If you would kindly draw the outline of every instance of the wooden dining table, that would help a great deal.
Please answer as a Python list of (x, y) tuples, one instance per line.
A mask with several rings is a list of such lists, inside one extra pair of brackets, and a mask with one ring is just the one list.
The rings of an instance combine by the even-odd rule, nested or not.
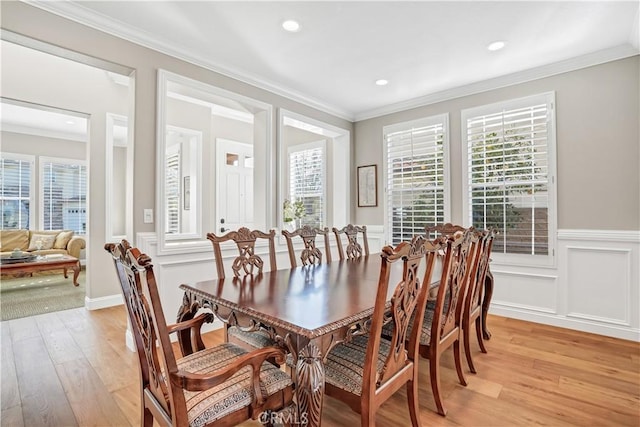
[[(301, 425), (320, 426), (324, 392), (324, 365), (326, 357), (333, 347), (355, 335), (367, 332), (374, 307), (381, 262), (380, 254), (372, 254), (356, 260), (338, 260), (322, 264), (265, 272), (255, 276), (248, 275), (243, 278), (230, 277), (179, 285), (184, 292), (183, 303), (178, 314), (178, 321), (190, 320), (202, 308), (210, 309), (216, 317), (229, 325), (239, 326), (249, 331), (260, 329), (269, 331), (274, 341), (292, 356), (295, 368), (293, 373), (296, 386), (297, 420)], [(395, 286), (402, 279), (402, 263), (395, 263), (391, 270), (388, 300), (392, 296)], [(190, 345), (189, 330), (178, 338), (183, 351)]]

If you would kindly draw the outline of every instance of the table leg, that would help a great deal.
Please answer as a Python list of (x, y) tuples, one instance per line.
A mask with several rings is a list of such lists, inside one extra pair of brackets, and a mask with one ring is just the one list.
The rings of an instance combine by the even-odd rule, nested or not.
[(317, 346), (312, 343), (310, 343), (299, 352), (296, 367), (296, 375), (297, 385), (296, 390), (298, 409), (298, 418), (302, 425), (311, 426), (320, 426), (322, 409), (323, 404), (325, 375), (322, 357)]
[(491, 339), (491, 334), (487, 327), (487, 316), (492, 296), (494, 284), (494, 278), (490, 270), (488, 270), (485, 279), (485, 283), (484, 296), (482, 304), (482, 328), (483, 338), (487, 340)]
[[(78, 259), (76, 266), (75, 264), (72, 268), (74, 272), (73, 281), (74, 286), (79, 286), (78, 277), (81, 269), (81, 265), (79, 260)], [(66, 270), (65, 268), (65, 272), (66, 274)]]

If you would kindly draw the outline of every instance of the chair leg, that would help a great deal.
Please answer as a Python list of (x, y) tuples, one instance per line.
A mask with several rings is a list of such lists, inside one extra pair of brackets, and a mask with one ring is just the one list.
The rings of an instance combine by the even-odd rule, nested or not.
[(481, 349), (482, 353), (487, 353), (487, 350), (484, 343), (484, 340), (482, 332), (482, 318), (483, 318), (482, 314), (475, 320), (476, 333), (480, 349)]
[(440, 375), (439, 371), (440, 355), (436, 354), (429, 357), (430, 371), (430, 378), (432, 391), (435, 402), (436, 403), (437, 411), (441, 416), (446, 416), (446, 409), (444, 408), (440, 392)]
[(454, 352), (454, 358), (457, 372), (460, 383), (464, 386), (468, 385), (467, 384), (462, 368), (461, 355), (460, 341), (459, 339), (454, 342), (453, 346)]
[(418, 385), (417, 381), (409, 381), (407, 384), (407, 394), (409, 410), (412, 424), (413, 427), (419, 427), (420, 425), (419, 411), (418, 392)]
[(144, 427), (153, 427), (153, 416), (151, 412), (148, 408), (144, 407), (144, 403), (143, 402), (142, 409), (142, 424), (140, 424)]
[(466, 323), (463, 328), (464, 342), (464, 350), (468, 366), (471, 373), (477, 373), (473, 363), (471, 352), (470, 341), (470, 330), (469, 332), (470, 327), (468, 323)]
[(370, 403), (367, 408), (362, 408), (361, 413), (361, 426), (364, 427), (375, 427), (375, 411), (372, 404)]

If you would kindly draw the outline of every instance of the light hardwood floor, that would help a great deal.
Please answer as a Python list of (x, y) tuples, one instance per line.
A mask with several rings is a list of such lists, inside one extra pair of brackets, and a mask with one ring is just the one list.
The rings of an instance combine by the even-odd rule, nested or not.
[[(467, 372), (468, 387), (458, 385), (450, 351), (444, 355), (442, 382), (445, 403), (449, 411), (447, 417), (437, 416), (429, 385), (427, 363), (421, 362), (420, 406), (422, 426), (520, 426), (538, 425), (561, 426), (640, 426), (640, 343), (626, 341), (493, 316), (488, 321), (493, 337), (487, 343), (489, 354), (481, 354), (474, 345), (477, 376)], [(125, 348), (126, 315), (123, 306), (94, 311), (77, 309), (2, 322), (2, 375), (1, 380), (2, 426), (139, 426), (139, 407), (137, 362), (134, 354)], [(379, 426), (410, 426), (405, 394), (403, 389), (380, 408), (376, 419)], [(326, 397), (323, 418), (323, 426), (359, 426), (359, 416), (340, 402)], [(206, 344), (220, 343), (221, 333), (206, 333)], [(258, 422), (249, 421), (242, 426), (260, 426)]]

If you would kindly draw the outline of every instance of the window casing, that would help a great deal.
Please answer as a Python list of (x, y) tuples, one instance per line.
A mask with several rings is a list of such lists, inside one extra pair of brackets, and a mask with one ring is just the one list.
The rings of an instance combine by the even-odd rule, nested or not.
[(289, 196), (292, 202), (302, 201), (306, 209), (306, 215), (299, 220), (298, 226), (308, 225), (312, 227), (324, 227), (326, 220), (326, 199), (325, 195), (326, 171), (326, 145), (325, 140), (321, 141), (291, 146), (288, 151), (289, 191)]
[(86, 201), (87, 181), (87, 173), (84, 161), (39, 157), (40, 166), (41, 228), (45, 230), (72, 230), (77, 234), (87, 234), (87, 205)]
[(0, 160), (0, 211), (2, 215), (2, 219), (0, 225), (0, 229), (6, 230), (13, 229), (29, 229), (32, 216), (33, 200), (34, 156), (14, 155), (7, 153), (2, 153)]
[(463, 182), (463, 199), (464, 218), (469, 224), (481, 229), (492, 227), (499, 231), (494, 241), (492, 252), (497, 262), (521, 265), (554, 265), (554, 255), (556, 222), (554, 93), (539, 95), (466, 110), (462, 112), (463, 170), (465, 174)]
[(426, 226), (442, 223), (449, 217), (448, 126), (448, 115), (444, 114), (427, 118), (385, 126), (383, 130), (385, 143), (385, 157), (386, 169), (385, 173), (386, 191), (385, 218), (388, 242), (394, 245), (409, 240), (416, 234), (424, 233)]

